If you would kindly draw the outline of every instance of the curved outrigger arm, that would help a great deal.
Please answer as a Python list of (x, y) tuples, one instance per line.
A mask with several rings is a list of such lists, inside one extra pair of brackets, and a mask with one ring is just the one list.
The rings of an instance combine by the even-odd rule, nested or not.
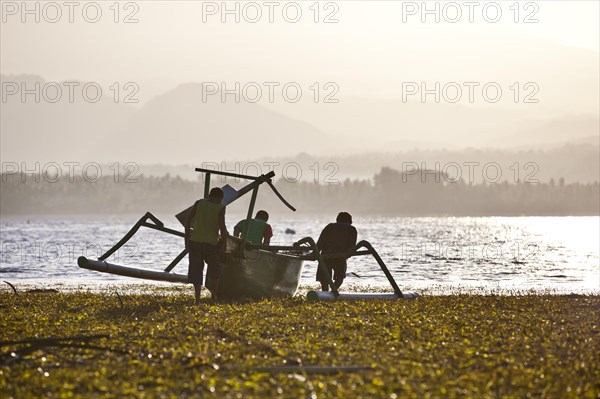
[[(134, 236), (141, 227), (146, 227), (181, 237), (185, 237), (185, 233), (165, 227), (163, 222), (151, 213), (150, 212), (146, 212), (122, 239), (118, 242), (104, 254), (97, 259), (100, 261), (104, 261), (123, 246), (125, 244)], [(167, 267), (164, 271), (169, 273), (187, 254), (189, 250), (184, 249)], [(152, 223), (148, 223), (149, 219)]]
[[(377, 252), (369, 242), (365, 240), (362, 240), (355, 246), (350, 256), (357, 256), (365, 254), (371, 254), (376, 260), (383, 271), (394, 290), (394, 292), (399, 298), (403, 298), (403, 294), (389, 270)], [(358, 250), (363, 247), (367, 249), (366, 253)]]
[(340, 294), (332, 279), (331, 275), (328, 271), (325, 264), (323, 257), (315, 241), (310, 237), (306, 237), (296, 242), (293, 246), (295, 247), (299, 247), (303, 244), (307, 244), (313, 252), (313, 256), (315, 257), (318, 262), (318, 267), (325, 277), (328, 284), (331, 288), (336, 298), (340, 295)]

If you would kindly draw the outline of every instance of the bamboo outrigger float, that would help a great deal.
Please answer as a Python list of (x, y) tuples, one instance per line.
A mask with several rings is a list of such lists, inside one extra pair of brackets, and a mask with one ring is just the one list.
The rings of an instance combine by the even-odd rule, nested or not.
[[(418, 293), (402, 293), (386, 265), (370, 243), (362, 240), (348, 253), (322, 255), (312, 237), (306, 237), (289, 246), (254, 245), (244, 239), (228, 236), (226, 243), (226, 250), (222, 261), (223, 269), (216, 293), (219, 298), (245, 298), (288, 297), (296, 294), (304, 261), (317, 261), (333, 292), (313, 291), (308, 292), (308, 300), (417, 298)], [(163, 222), (148, 211), (117, 244), (96, 260), (79, 257), (78, 262), (79, 267), (92, 270), (136, 278), (179, 283), (188, 283), (187, 274), (178, 274), (171, 272), (188, 253), (187, 249), (183, 249), (163, 271), (156, 271), (112, 264), (105, 261), (134, 236), (141, 227), (145, 227), (181, 237), (186, 236), (183, 232), (165, 227)], [(327, 260), (344, 258), (371, 255), (378, 263), (393, 288), (393, 293), (350, 293), (342, 294), (336, 289), (331, 276), (325, 266)], [(250, 180), (253, 181), (237, 191), (228, 185), (223, 187), (225, 195), (222, 204), (228, 205), (252, 190), (252, 195), (247, 214), (247, 220), (252, 218), (259, 186), (266, 182), (280, 200), (294, 212), (295, 208), (284, 199), (274, 186), (271, 180), (275, 175), (274, 171), (260, 176), (250, 176), (206, 169), (196, 168), (195, 170), (206, 175), (204, 190), (204, 198), (209, 196), (211, 174)], [(184, 225), (191, 207), (176, 215), (177, 219)], [(246, 230), (241, 237), (246, 237), (250, 223), (246, 223)]]

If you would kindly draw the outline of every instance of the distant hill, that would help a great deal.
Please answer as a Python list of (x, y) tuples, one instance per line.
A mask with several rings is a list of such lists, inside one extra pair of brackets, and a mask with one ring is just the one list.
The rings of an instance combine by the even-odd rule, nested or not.
[(561, 143), (595, 135), (600, 137), (599, 114), (570, 115), (554, 115), (534, 104), (527, 104), (531, 109), (526, 113), (515, 107), (470, 107), (459, 104), (411, 101), (405, 103), (400, 99), (392, 100), (345, 97), (336, 104), (274, 104), (273, 108), (296, 118), (310, 121), (319, 128), (333, 135), (346, 137), (345, 151), (402, 151), (416, 149), (459, 149), (471, 147), (482, 148), (512, 148), (525, 147), (533, 149), (543, 147), (548, 143)]
[[(26, 101), (22, 103), (20, 95), (8, 96), (7, 101), (1, 103), (0, 129), (1, 133), (1, 155), (3, 160), (11, 161), (44, 162), (52, 161), (59, 162), (70, 161), (95, 160), (104, 157), (107, 161), (111, 159), (110, 151), (114, 144), (115, 134), (119, 126), (123, 125), (138, 110), (129, 104), (115, 103), (105, 90), (100, 100), (95, 103), (83, 101), (81, 95), (81, 88), (86, 82), (80, 82), (78, 93), (73, 96), (74, 102), (69, 102), (68, 87), (63, 87), (63, 96), (55, 103), (44, 102), (42, 97), (38, 104), (32, 95), (26, 96)], [(33, 88), (37, 81), (42, 88), (46, 82), (43, 78), (33, 75), (21, 75), (17, 76), (1, 75), (0, 80), (4, 82), (26, 83), (28, 88)], [(114, 143), (108, 147), (102, 144), (105, 138)], [(49, 91), (49, 97), (55, 94)]]
[(266, 153), (285, 155), (293, 155), (316, 144), (330, 145), (333, 139), (320, 130), (305, 122), (266, 108), (259, 104), (227, 102), (223, 103), (218, 96), (209, 97), (207, 101), (203, 101), (201, 84), (189, 83), (180, 86), (165, 94), (158, 96), (143, 107), (118, 129), (122, 157), (127, 156), (148, 162), (180, 163), (184, 161), (207, 162), (205, 161), (220, 162), (225, 159), (247, 158)]
[(559, 146), (567, 142), (575, 144), (583, 144), (585, 143), (598, 145), (600, 140), (600, 118), (591, 116), (578, 116), (567, 118), (567, 117), (544, 121), (535, 126), (528, 129), (522, 129), (517, 133), (509, 135), (499, 140), (492, 141), (490, 146), (504, 148), (513, 148), (517, 147), (528, 148), (546, 148)]
[[(333, 139), (313, 126), (257, 104), (222, 102), (216, 97), (207, 102), (202, 102), (202, 85), (194, 83), (182, 85), (152, 100), (142, 107), (115, 102), (105, 89), (105, 95), (96, 104), (77, 99), (72, 104), (66, 95), (57, 103), (35, 102), (32, 96), (22, 103), (18, 95), (10, 96), (7, 102), (2, 104), (1, 130), (2, 134), (2, 158), (11, 161), (45, 162), (84, 161), (108, 162), (116, 160), (149, 163), (159, 162), (176, 164), (184, 162), (220, 161), (224, 159), (246, 158), (261, 154), (293, 155), (299, 151), (321, 146), (330, 147)], [(30, 75), (2, 76), (2, 81), (19, 82), (28, 82), (32, 88), (35, 82), (46, 83), (42, 78)]]
[[(3, 160), (34, 162), (56, 161), (135, 162), (146, 164), (174, 164), (250, 160), (260, 158), (289, 158), (303, 152), (315, 155), (325, 162), (329, 159), (356, 158), (348, 169), (369, 169), (360, 176), (371, 175), (384, 164), (396, 166), (398, 159), (383, 163), (376, 157), (371, 161), (369, 154), (394, 154), (411, 152), (409, 158), (445, 161), (445, 149), (467, 154), (466, 148), (489, 149), (475, 157), (489, 160), (495, 149), (526, 151), (557, 148), (567, 143), (594, 145), (594, 137), (600, 138), (599, 114), (559, 115), (548, 117), (548, 112), (533, 105), (526, 115), (513, 108), (468, 107), (460, 104), (435, 104), (376, 99), (343, 98), (336, 104), (304, 102), (288, 104), (221, 103), (219, 96), (212, 96), (204, 102), (200, 83), (186, 83), (156, 97), (142, 106), (114, 101), (109, 90), (104, 87), (104, 96), (96, 103), (88, 103), (78, 98), (71, 104), (65, 95), (57, 103), (21, 101), (19, 96), (12, 96), (2, 104), (0, 153)], [(45, 84), (44, 79), (36, 75), (2, 76), (2, 81), (23, 82)], [(548, 160), (546, 171), (553, 178), (558, 171), (552, 164), (563, 158)], [(579, 160), (568, 155), (565, 159), (576, 165), (564, 169), (580, 168)], [(593, 178), (585, 171), (578, 174), (587, 181)], [(501, 155), (508, 161), (523, 158)], [(580, 150), (568, 150), (572, 156)]]

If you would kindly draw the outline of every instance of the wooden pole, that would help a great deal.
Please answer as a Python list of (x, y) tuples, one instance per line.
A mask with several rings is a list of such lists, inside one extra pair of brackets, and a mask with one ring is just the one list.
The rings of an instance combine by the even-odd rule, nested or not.
[(170, 272), (183, 258), (187, 255), (189, 251), (186, 249), (184, 249), (164, 270), (164, 272)]
[(248, 210), (246, 221), (246, 223), (244, 227), (244, 231), (242, 233), (242, 249), (244, 249), (247, 241), (248, 241), (248, 234), (250, 226), (250, 221), (251, 221), (255, 205), (259, 186), (255, 186), (253, 190), (251, 199)]
[(206, 177), (204, 189), (204, 197), (206, 200), (209, 196), (210, 190), (210, 185), (211, 173), (207, 172), (206, 175)]
[(129, 277), (154, 280), (159, 281), (188, 283), (188, 276), (179, 274), (163, 272), (164, 271), (154, 271), (128, 267), (112, 264), (105, 261), (97, 261), (86, 258), (82, 256), (78, 258), (78, 264), (80, 268), (83, 268), (107, 273), (120, 275)]

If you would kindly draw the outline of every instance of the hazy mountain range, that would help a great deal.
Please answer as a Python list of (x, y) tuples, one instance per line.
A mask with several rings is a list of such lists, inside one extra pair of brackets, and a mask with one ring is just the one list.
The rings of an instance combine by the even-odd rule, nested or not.
[[(533, 105), (530, 119), (513, 107), (475, 107), (456, 104), (436, 104), (342, 97), (337, 104), (316, 104), (311, 102), (264, 104), (221, 102), (216, 95), (203, 102), (201, 83), (185, 83), (141, 105), (115, 103), (111, 92), (105, 87), (101, 100), (95, 103), (84, 102), (76, 94), (74, 103), (69, 102), (65, 92), (60, 101), (35, 103), (30, 95), (23, 104), (18, 95), (10, 96), (1, 105), (1, 154), (3, 160), (20, 162), (51, 161), (129, 161), (150, 164), (174, 164), (230, 161), (264, 158), (291, 157), (304, 152), (327, 159), (361, 153), (390, 154), (411, 150), (432, 151), (446, 149), (457, 151), (466, 148), (489, 149), (512, 149), (523, 151), (555, 148), (567, 144), (590, 146), (593, 154), (597, 150), (600, 133), (598, 114), (576, 114), (550, 116)], [(33, 75), (1, 75), (2, 82), (27, 82), (29, 88), (36, 82), (45, 83), (43, 78)], [(380, 164), (386, 156), (377, 155)]]

